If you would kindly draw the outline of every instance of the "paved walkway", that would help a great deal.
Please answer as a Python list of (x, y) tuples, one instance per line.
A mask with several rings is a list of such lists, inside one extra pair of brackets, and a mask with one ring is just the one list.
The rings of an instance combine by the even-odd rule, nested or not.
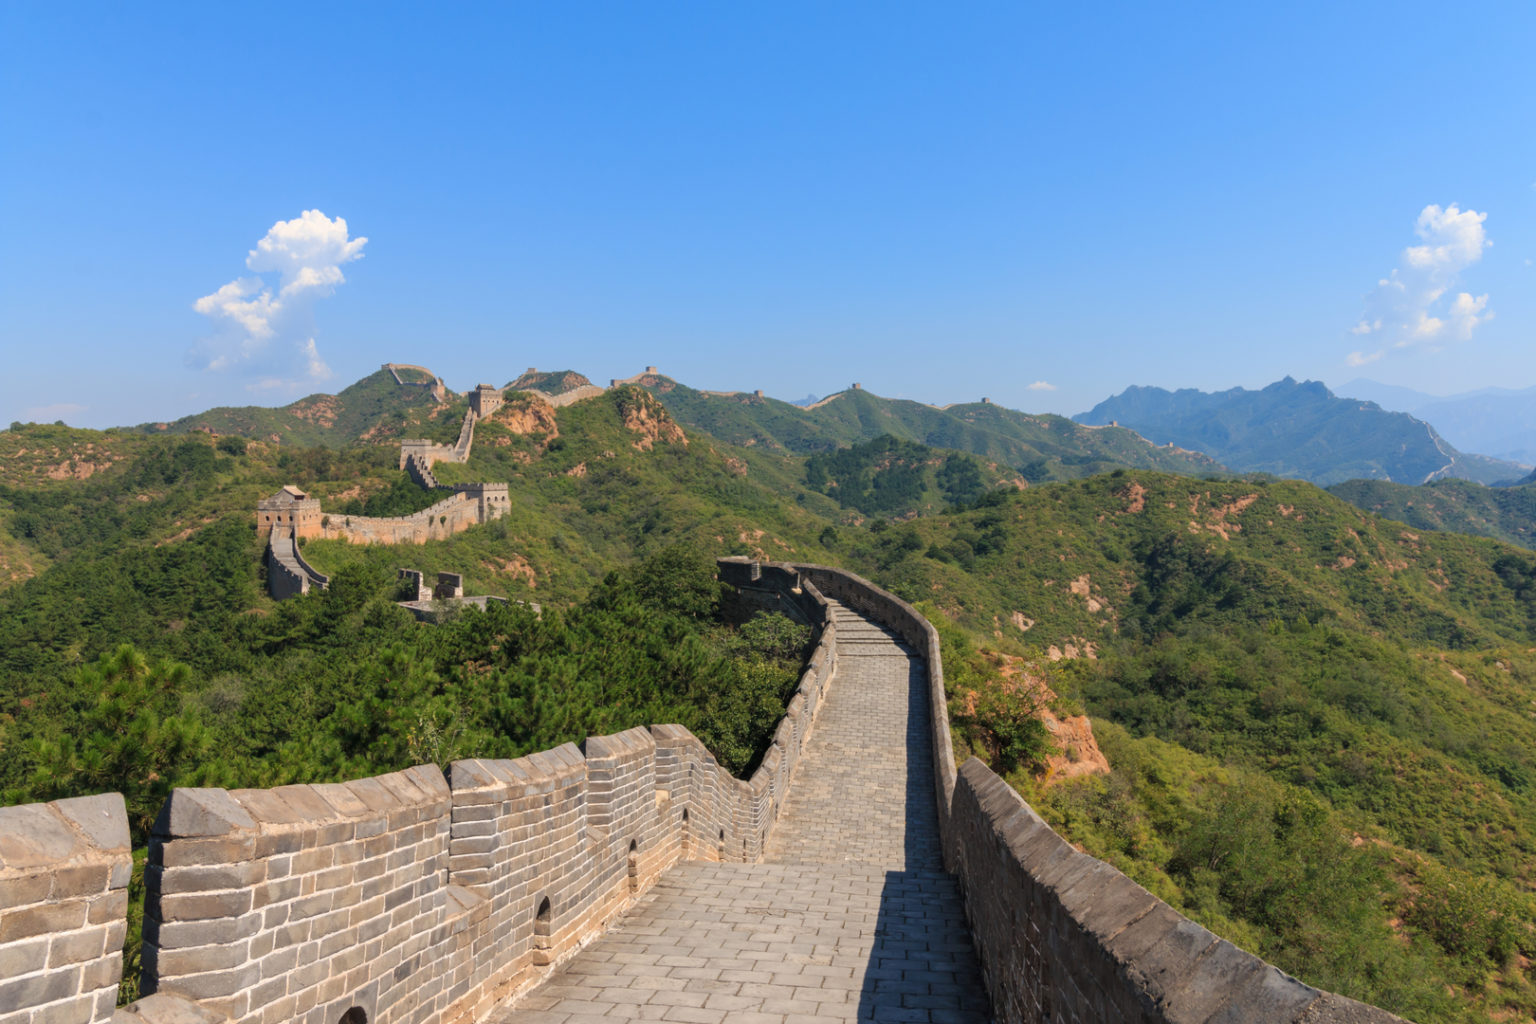
[(674, 867), (611, 929), (538, 988), (487, 1016), (483, 1024), (591, 1024), (628, 1021), (670, 1021), (709, 1024), (821, 1024), (858, 1020), (983, 1024), (990, 1018), (955, 884), (941, 867), (934, 804), (925, 666), (894, 635), (836, 604), (839, 666), (760, 864), (685, 862)]

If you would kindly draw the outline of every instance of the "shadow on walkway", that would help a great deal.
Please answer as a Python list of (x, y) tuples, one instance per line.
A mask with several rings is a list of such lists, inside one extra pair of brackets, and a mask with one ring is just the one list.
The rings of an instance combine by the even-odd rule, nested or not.
[(926, 669), (915, 657), (910, 662), (907, 699), (907, 752), (905, 786), (906, 829), (904, 838), (905, 870), (886, 872), (877, 915), (873, 946), (864, 975), (857, 1012), (858, 1020), (986, 1023), (991, 1017), (955, 880), (943, 870), (937, 821)]

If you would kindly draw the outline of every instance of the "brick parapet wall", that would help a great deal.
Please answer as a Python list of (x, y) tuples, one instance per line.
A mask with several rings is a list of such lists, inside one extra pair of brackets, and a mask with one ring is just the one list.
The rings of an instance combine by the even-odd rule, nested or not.
[(308, 577), (311, 584), (323, 587), (328, 585), (329, 577), (317, 570), (306, 561), (296, 543), (291, 543), (291, 554), (293, 562), (298, 568), (300, 572)]
[(1111, 866), (1077, 850), (1052, 830), (1009, 785), (974, 758), (960, 770), (952, 819), (960, 861), (957, 871), (996, 1019), (1004, 1024), (1044, 1021), (1096, 1021), (1112, 1024), (1267, 1021), (1313, 1024), (1401, 1024), (1402, 1019), (1381, 1009), (1310, 987), (1193, 923)]
[(908, 603), (847, 571), (822, 566), (760, 563), (738, 558), (721, 560), (721, 578), (740, 585), (780, 591), (814, 588), (887, 626), (927, 659), (932, 709), (936, 794), (947, 868), (957, 876), (996, 1021), (1002, 1024), (1055, 1024), (1061, 1022), (1120, 1024), (1182, 1024), (1265, 1021), (1305, 1024), (1401, 1024), (1402, 1019), (1381, 1009), (1307, 986), (1187, 919), (1108, 864), (1075, 849), (1050, 828), (1007, 783), (974, 757), (956, 772), (946, 707), (939, 636), (930, 623)]
[(583, 400), (604, 394), (607, 389), (594, 385), (581, 385), (569, 391), (554, 395), (535, 389), (524, 389), (527, 393), (535, 395), (553, 407), (558, 408), (569, 406)]
[(382, 543), (386, 544), (419, 543), (446, 538), (504, 514), (508, 506), (506, 502), (492, 502), (475, 492), (466, 490), (451, 494), (420, 512), (400, 517), (327, 516), (322, 527), (322, 537), (329, 539), (340, 539), (355, 543)]
[(307, 593), (311, 584), (311, 579), (299, 562), (297, 548), (290, 533), (282, 536), (274, 533), (269, 539), (267, 555), (268, 589), (273, 599), (282, 600)]
[(419, 1024), (444, 1007), (447, 995), (431, 968), (449, 950), (447, 884), (450, 792), (440, 770), (426, 766), (374, 778), (338, 784), (288, 786), (270, 790), (179, 789), (173, 792), (155, 825), (146, 873), (142, 991), (153, 994), (163, 988), (196, 999), (205, 1008), (235, 1020), (273, 1024), (290, 1021), (332, 1024), (352, 1006), (361, 1006), (373, 1021), (379, 1008), (388, 1008), (384, 1019)]
[(948, 826), (949, 809), (955, 784), (956, 772), (948, 715), (939, 637), (932, 625), (910, 604), (853, 573), (841, 569), (813, 564), (755, 562), (743, 557), (719, 559), (720, 579), (738, 587), (772, 591), (800, 605), (802, 594), (810, 593), (823, 610), (822, 594), (874, 619), (897, 633), (914, 652), (925, 659), (928, 681), (936, 801), (946, 869), (953, 870), (955, 855)]
[(428, 491), (435, 490), (440, 486), (432, 470), (430, 462), (425, 458), (413, 452), (406, 454), (403, 460), (404, 464), (403, 468), (414, 484)]
[(122, 951), (126, 930), (127, 889), (133, 865), (126, 811), (122, 796), (111, 794), (0, 809), (0, 1024), (104, 1024), (112, 1019), (123, 968)]
[[(535, 982), (559, 959), (578, 950), (677, 860), (755, 859), (760, 856), (835, 665), (835, 631), (813, 586), (796, 599), (827, 623), (763, 763), (748, 781), (732, 777), (687, 729), (673, 724), (636, 729), (507, 761), (469, 760), (453, 763), (448, 778), (433, 765), (340, 784), (286, 786), (271, 790), (177, 789), (155, 822), (146, 872), (142, 999), (116, 1012), (116, 1024), (334, 1024), (355, 1006), (371, 1024), (466, 1024), (503, 996)], [(0, 1024), (103, 1024), (114, 1016), (131, 860), (122, 797), (113, 795), (0, 810)]]
[(510, 760), (455, 761), (447, 779), (433, 766), (350, 783), (233, 791), (177, 789), (157, 823), (146, 876), (145, 990), (182, 992), (210, 1012), (242, 1024), (335, 1024), (352, 1006), (360, 1007), (372, 1024), (453, 1024), (474, 1019), (500, 999), (537, 981), (553, 964), (580, 949), (678, 859), (754, 859), (759, 856), (810, 719), (805, 709), (820, 698), (826, 679), (810, 668), (764, 763), (748, 782), (731, 777), (688, 730), (674, 724), (636, 729)]

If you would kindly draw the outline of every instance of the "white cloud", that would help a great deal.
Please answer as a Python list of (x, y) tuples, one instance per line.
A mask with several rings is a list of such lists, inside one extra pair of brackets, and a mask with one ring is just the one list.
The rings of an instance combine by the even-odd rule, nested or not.
[(1463, 211), (1454, 203), (1444, 208), (1433, 204), (1422, 209), (1414, 229), (1421, 243), (1403, 249), (1401, 266), (1382, 279), (1366, 298), (1364, 314), (1348, 332), (1358, 336), (1374, 336), (1381, 344), (1375, 352), (1353, 352), (1345, 359), (1349, 366), (1360, 366), (1376, 361), (1394, 349), (1417, 347), (1437, 350), (1446, 340), (1469, 341), (1475, 328), (1495, 315), (1487, 309), (1488, 297), (1463, 292), (1447, 297), (1463, 271), (1480, 260), (1485, 249), (1492, 245), (1483, 227), (1487, 215), (1470, 209)]
[(1056, 386), (1044, 380), (1037, 380), (1027, 386), (1027, 389), (1033, 391), (1053, 391), (1058, 390)]
[(344, 218), (329, 219), (320, 210), (307, 210), (293, 220), (277, 222), (247, 255), (246, 267), (257, 275), (277, 274), (276, 288), (261, 276), (244, 276), (195, 301), (194, 310), (212, 319), (220, 328), (214, 335), (199, 342), (188, 354), (189, 363), (199, 369), (236, 372), (254, 377), (250, 390), (292, 389), (330, 377), (330, 372), (314, 342), (313, 305), (346, 281), (341, 265), (362, 258), (366, 237), (350, 238)]
[(35, 407), (26, 410), (21, 416), (21, 422), (40, 423), (50, 423), (69, 417), (73, 417), (87, 409), (86, 405), (65, 402)]
[(1403, 255), (1411, 266), (1433, 270), (1448, 270), (1453, 273), (1479, 260), (1488, 244), (1483, 227), (1486, 215), (1470, 210), (1463, 212), (1454, 203), (1443, 210), (1437, 205), (1427, 206), (1421, 213), (1416, 226), (1416, 233), (1429, 244), (1409, 247)]

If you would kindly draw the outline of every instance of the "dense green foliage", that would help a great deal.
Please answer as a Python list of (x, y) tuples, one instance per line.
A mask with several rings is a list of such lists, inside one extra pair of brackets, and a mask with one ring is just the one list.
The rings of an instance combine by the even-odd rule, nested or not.
[(1297, 382), (1288, 377), (1257, 391), (1235, 388), (1213, 394), (1187, 388), (1172, 392), (1156, 387), (1132, 387), (1076, 418), (1089, 425), (1119, 422), (1157, 443), (1170, 443), (1207, 454), (1234, 470), (1300, 478), (1324, 485), (1356, 478), (1381, 479), (1416, 485), (1440, 476), (1455, 476), (1490, 483), (1519, 475), (1515, 464), (1457, 451), (1427, 424), (1405, 413), (1387, 412), (1372, 403), (1336, 397), (1320, 381)]
[(221, 657), (197, 666), (153, 660), (127, 644), (74, 672), (67, 684), (24, 698), (0, 724), (0, 785), (8, 803), (107, 790), (123, 791), (140, 841), (170, 788), (179, 785), (261, 786), (356, 777), (470, 756), (509, 757), (643, 724), (678, 721), (692, 729), (731, 770), (744, 773), (763, 752), (798, 678), (810, 634), (769, 616), (736, 629), (715, 623), (719, 594), (712, 560), (694, 548), (673, 548), (605, 579), (588, 600), (571, 608), (535, 614), (523, 605), (492, 604), (484, 613), (471, 609), (435, 627), (418, 624), (392, 603), (394, 580), (358, 569), (339, 573), (329, 590), (279, 605), (271, 614), (232, 619)]
[(979, 499), (988, 489), (989, 478), (995, 484), (997, 473), (988, 473), (975, 458), (959, 453), (946, 453), (887, 435), (865, 443), (808, 457), (805, 470), (807, 485), (843, 505), (869, 515), (891, 516), (916, 511), (935, 511), (944, 506), (967, 505)]
[(1528, 548), (1536, 548), (1536, 485), (1529, 483), (1514, 487), (1491, 487), (1463, 480), (1445, 479), (1417, 487), (1381, 481), (1353, 480), (1329, 487), (1330, 492), (1358, 507), (1420, 529), (1456, 532), (1493, 538)]
[[(1536, 720), (1536, 555), (1485, 540), (1410, 531), (1359, 511), (1308, 485), (1290, 482), (1206, 481), (1123, 473), (1002, 496), (969, 511), (938, 516), (842, 540), (846, 553), (911, 598), (923, 598), (997, 650), (1029, 657), (1070, 646), (1096, 655), (1053, 663), (1050, 687), (1091, 714), (1114, 773), (1042, 789), (1021, 771), (1012, 776), (1069, 837), (1121, 867), (1192, 916), (1308, 980), (1399, 1010), (1418, 1020), (1485, 1020), (1505, 1008), (1528, 1015), (1536, 1004), (1518, 959), (1536, 953)], [(986, 702), (967, 703), (965, 643), (945, 659), (954, 720), (969, 748), (1007, 770), (996, 733), (975, 729), (981, 714), (998, 715)]]

